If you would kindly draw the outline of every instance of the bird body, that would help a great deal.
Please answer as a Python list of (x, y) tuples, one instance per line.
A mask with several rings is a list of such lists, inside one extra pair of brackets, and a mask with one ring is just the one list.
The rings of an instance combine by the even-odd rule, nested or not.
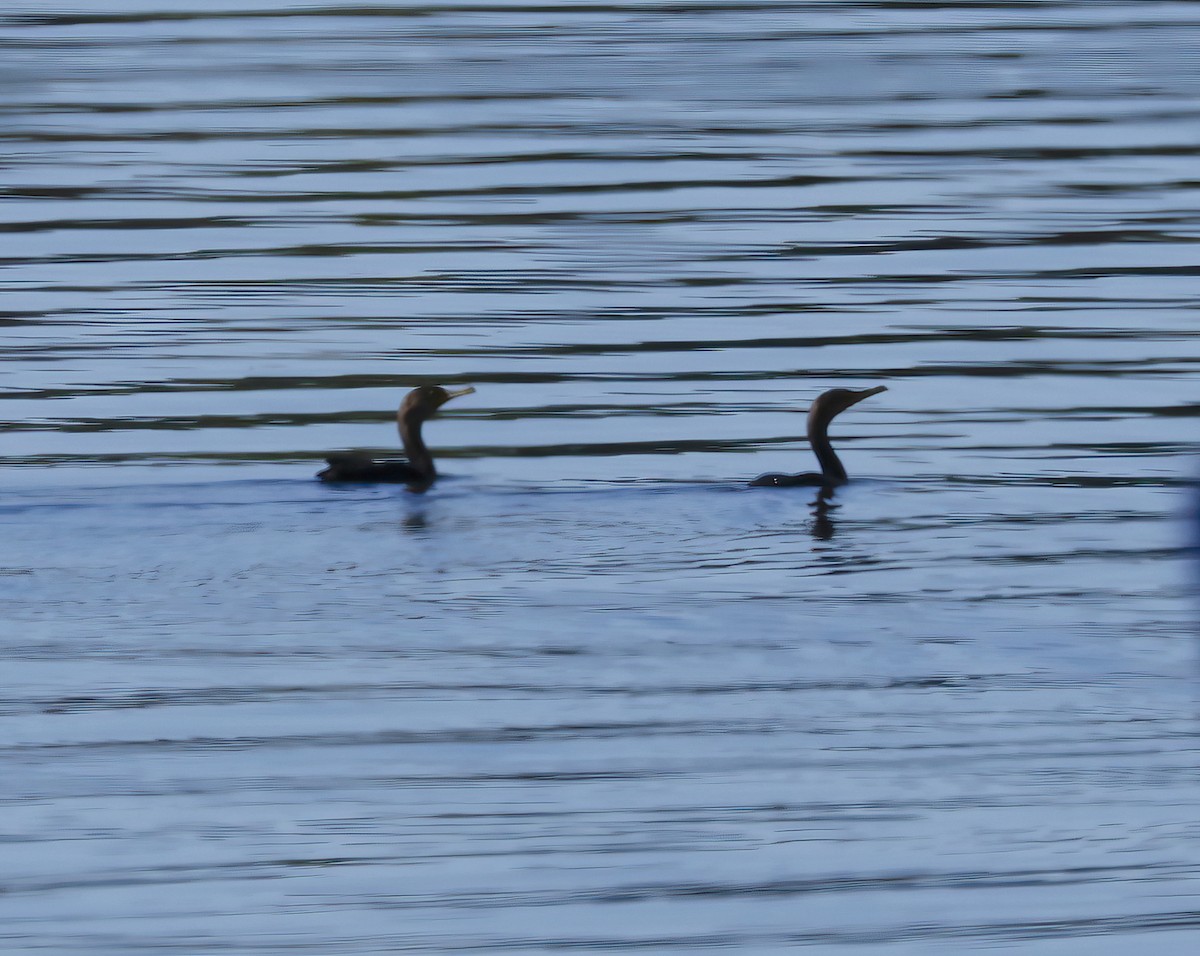
[(810, 444), (822, 469), (820, 473), (781, 474), (771, 473), (761, 475), (751, 481), (749, 485), (759, 487), (788, 487), (801, 486), (831, 488), (846, 482), (849, 478), (844, 467), (833, 449), (828, 436), (828, 427), (834, 417), (860, 401), (887, 390), (885, 385), (863, 390), (837, 388), (824, 392), (813, 403), (808, 414), (807, 425)]
[(390, 460), (376, 461), (364, 452), (337, 453), (325, 458), (328, 466), (316, 475), (320, 480), (330, 483), (400, 483), (408, 485), (410, 490), (423, 491), (429, 488), (436, 479), (437, 475), (432, 456), (424, 442), (421, 432), (422, 424), (450, 399), (475, 392), (473, 387), (450, 391), (440, 386), (424, 385), (412, 390), (405, 398), (397, 413), (397, 423), (402, 445), (409, 461)]
[(317, 474), (320, 479), (327, 482), (402, 483), (408, 484), (425, 480), (426, 476), (410, 465), (407, 461), (393, 460), (376, 461), (364, 452), (334, 453), (325, 459), (329, 467)]
[(843, 482), (841, 481), (831, 481), (822, 474), (810, 472), (794, 474), (771, 473), (760, 475), (748, 483), (753, 487), (829, 487)]

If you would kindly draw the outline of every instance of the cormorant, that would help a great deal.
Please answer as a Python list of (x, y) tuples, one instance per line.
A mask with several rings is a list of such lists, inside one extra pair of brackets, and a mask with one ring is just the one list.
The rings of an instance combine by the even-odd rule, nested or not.
[(837, 388), (824, 392), (813, 403), (808, 414), (807, 425), (809, 442), (821, 467), (821, 473), (806, 473), (790, 475), (772, 473), (761, 475), (750, 482), (750, 486), (821, 486), (829, 488), (845, 483), (848, 479), (845, 469), (833, 449), (827, 434), (828, 426), (834, 417), (860, 401), (887, 390), (885, 386), (878, 386), (861, 390)]
[(405, 397), (396, 415), (400, 437), (408, 461), (376, 461), (364, 452), (351, 452), (331, 455), (326, 460), (329, 466), (316, 475), (321, 481), (339, 483), (402, 483), (410, 486), (410, 490), (424, 491), (432, 485), (437, 476), (432, 457), (422, 438), (421, 425), (449, 400), (476, 391), (473, 387), (450, 391), (440, 386), (424, 385), (414, 389)]

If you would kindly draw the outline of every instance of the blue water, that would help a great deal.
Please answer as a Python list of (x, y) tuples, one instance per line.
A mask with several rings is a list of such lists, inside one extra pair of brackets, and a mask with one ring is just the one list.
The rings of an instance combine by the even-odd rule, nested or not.
[[(1193, 953), (1200, 924), (1193, 571), (1188, 560), (1198, 364), (1197, 3), (375, 3), (121, 3), (8, 9), (0, 38), (4, 313), (0, 314), (0, 721), (0, 947), (8, 954), (355, 954), (409, 952), (844, 952)], [(396, 455), (395, 408), (406, 390), (423, 383), (476, 386), (425, 428), (444, 477), (429, 493), (315, 482), (324, 454), (353, 447)], [(810, 489), (748, 489), (757, 473), (811, 470), (803, 412), (825, 388), (889, 386), (837, 419), (832, 436), (854, 480), (823, 504)]]

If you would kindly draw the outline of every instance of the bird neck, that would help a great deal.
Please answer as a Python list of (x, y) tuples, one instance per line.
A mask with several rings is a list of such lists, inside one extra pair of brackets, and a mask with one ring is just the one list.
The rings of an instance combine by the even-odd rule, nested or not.
[(847, 480), (847, 474), (843, 465), (833, 449), (827, 433), (829, 421), (823, 417), (817, 417), (810, 414), (808, 424), (808, 434), (811, 447), (821, 467), (821, 472), (824, 478), (832, 482), (843, 482)]
[(400, 414), (397, 419), (400, 438), (410, 465), (428, 479), (435, 478), (436, 472), (432, 457), (422, 438), (422, 429), (423, 419), (415, 415)]

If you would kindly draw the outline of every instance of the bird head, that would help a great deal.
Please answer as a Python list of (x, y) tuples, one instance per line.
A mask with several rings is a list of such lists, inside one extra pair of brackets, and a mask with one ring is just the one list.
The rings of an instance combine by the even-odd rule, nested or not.
[(475, 389), (471, 387), (455, 390), (450, 390), (438, 385), (422, 385), (410, 391), (401, 404), (398, 415), (402, 419), (412, 419), (423, 420), (432, 416), (443, 404), (454, 398), (473, 393)]
[(834, 417), (861, 401), (887, 390), (886, 386), (878, 386), (861, 390), (835, 388), (822, 393), (813, 403), (809, 413), (809, 422), (810, 432), (815, 426), (826, 427)]

